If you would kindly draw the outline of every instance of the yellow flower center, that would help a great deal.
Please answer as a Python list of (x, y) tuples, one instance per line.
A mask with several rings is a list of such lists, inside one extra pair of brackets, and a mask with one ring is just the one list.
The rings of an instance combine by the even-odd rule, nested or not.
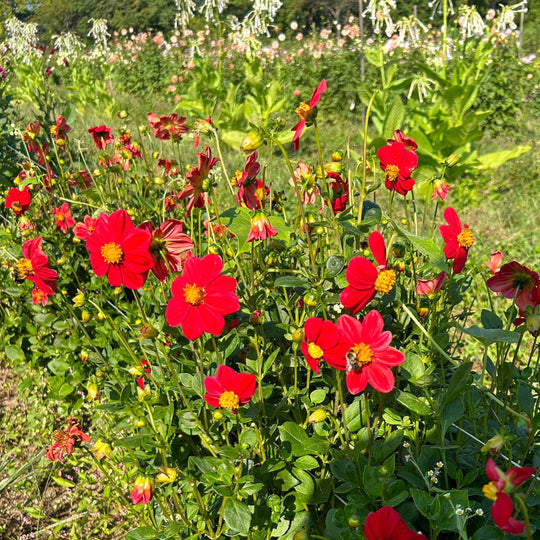
[(389, 181), (394, 181), (398, 178), (399, 174), (399, 167), (396, 165), (391, 165), (388, 165), (385, 171)]
[(21, 258), (16, 264), (17, 273), (20, 279), (24, 279), (30, 276), (34, 275), (34, 273), (31, 261), (29, 259)]
[(114, 242), (109, 243), (105, 244), (101, 247), (101, 254), (106, 263), (111, 264), (116, 264), (121, 262), (124, 254), (122, 249), (120, 245)]
[(459, 242), (460, 247), (467, 249), (469, 249), (474, 243), (474, 237), (472, 233), (469, 228), (464, 228), (462, 232), (457, 236), (458, 244)]
[(66, 218), (64, 213), (60, 212), (59, 212), (56, 217), (57, 217), (57, 221), (65, 221)]
[(364, 343), (356, 344), (349, 350), (346, 356), (348, 365), (347, 369), (348, 371), (353, 370), (358, 371), (363, 367), (371, 363), (373, 356), (370, 346)]
[(12, 203), (12, 209), (18, 212), (22, 211), (22, 204), (18, 201), (16, 201)]
[(298, 107), (295, 111), (298, 116), (302, 120), (306, 119), (307, 115), (310, 111), (311, 109), (309, 105), (302, 101)]
[(34, 293), (34, 298), (37, 303), (42, 302), (43, 298), (44, 298), (44, 294), (40, 289), (36, 289)]
[(319, 346), (314, 343), (310, 343), (308, 347), (308, 352), (309, 354), (312, 358), (317, 360), (323, 357), (323, 351)]
[(231, 184), (232, 186), (236, 186), (241, 182), (243, 175), (243, 171), (237, 170), (234, 175), (234, 176), (231, 180)]
[(184, 298), (186, 302), (194, 306), (201, 305), (204, 301), (204, 299), (206, 294), (204, 290), (195, 284), (187, 284), (184, 289)]
[(489, 483), (483, 486), (482, 490), (485, 497), (493, 501), (495, 501), (497, 495), (499, 491), (494, 484), (494, 482), (489, 482)]
[(240, 405), (240, 400), (238, 396), (234, 392), (230, 391), (226, 391), (219, 397), (219, 406), (231, 410), (237, 410)]
[(396, 276), (394, 270), (382, 270), (379, 274), (375, 283), (375, 287), (376, 291), (381, 292), (383, 295), (389, 293), (392, 289), (396, 281)]

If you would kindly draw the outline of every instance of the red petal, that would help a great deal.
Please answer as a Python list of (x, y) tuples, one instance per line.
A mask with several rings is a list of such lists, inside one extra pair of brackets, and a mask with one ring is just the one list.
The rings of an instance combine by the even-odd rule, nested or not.
[(385, 243), (383, 236), (377, 231), (375, 231), (370, 234), (369, 239), (369, 245), (372, 252), (379, 265), (386, 267), (387, 265), (387, 261)]
[(454, 208), (449, 207), (445, 209), (444, 214), (443, 213), (444, 218), (452, 229), (458, 234), (462, 232), (462, 224)]
[(374, 361), (372, 361), (369, 365), (365, 366), (362, 371), (365, 371), (370, 385), (376, 390), (383, 393), (389, 393), (394, 388), (395, 382), (394, 376), (391, 370), (385, 366)]

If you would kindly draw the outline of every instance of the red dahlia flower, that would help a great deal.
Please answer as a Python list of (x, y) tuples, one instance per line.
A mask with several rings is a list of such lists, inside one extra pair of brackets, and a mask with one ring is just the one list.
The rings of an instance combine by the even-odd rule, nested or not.
[(540, 279), (538, 273), (535, 272), (515, 261), (513, 261), (502, 266), (496, 274), (487, 280), (487, 286), (493, 291), (500, 294), (506, 298), (512, 299), (516, 298), (516, 305), (524, 312), (528, 305), (532, 305), (536, 294), (535, 289), (540, 289)]
[(188, 132), (189, 128), (185, 125), (186, 117), (179, 117), (177, 113), (173, 113), (169, 116), (165, 115), (159, 116), (153, 113), (148, 113), (147, 116), (148, 122), (153, 131), (155, 137), (161, 140), (168, 140), (179, 141), (184, 133)]
[(237, 198), (239, 205), (244, 205), (253, 210), (259, 210), (266, 197), (270, 192), (269, 188), (265, 187), (262, 181), (256, 178), (260, 170), (260, 165), (257, 161), (258, 156), (258, 152), (254, 152), (247, 157), (244, 171), (237, 171), (233, 180), (234, 185), (239, 187)]
[(413, 152), (406, 150), (405, 145), (401, 142), (393, 142), (391, 145), (383, 147), (378, 150), (378, 154), (381, 169), (386, 172), (385, 182), (386, 188), (403, 195), (412, 190), (415, 184), (415, 180), (411, 178), (412, 171), (416, 169), (418, 164), (418, 156)]
[(405, 360), (405, 355), (396, 349), (389, 346), (393, 335), (388, 331), (383, 331), (384, 322), (382, 317), (378, 311), (372, 310), (366, 316), (362, 322), (348, 315), (343, 315), (338, 319), (337, 326), (342, 335), (343, 342), (347, 344), (348, 351), (344, 357), (338, 361), (333, 358), (327, 358), (328, 363), (337, 369), (346, 370), (346, 380), (349, 391), (353, 394), (357, 394), (363, 391), (368, 383), (376, 390), (383, 393), (389, 393), (394, 387), (395, 382), (394, 376), (389, 367), (401, 365)]
[(257, 382), (255, 375), (246, 373), (238, 373), (231, 368), (224, 365), (219, 365), (215, 377), (210, 376), (205, 378), (204, 383), (207, 393), (204, 397), (208, 404), (214, 407), (222, 407), (227, 409), (236, 414), (238, 408), (243, 405), (248, 404), (256, 390)]
[(114, 138), (111, 133), (111, 129), (104, 126), (95, 127), (88, 129), (89, 133), (91, 134), (98, 149), (102, 150), (106, 148), (110, 144), (114, 144)]
[(483, 487), (483, 493), (489, 499), (495, 501), (491, 508), (491, 513), (496, 525), (502, 530), (514, 535), (522, 534), (524, 532), (525, 524), (511, 517), (514, 510), (511, 496), (514, 491), (514, 487), (520, 485), (531, 477), (536, 470), (532, 467), (514, 467), (509, 469), (505, 475), (496, 465), (492, 458), (489, 458), (486, 467), (486, 474), (491, 481)]
[(131, 289), (140, 289), (144, 284), (147, 271), (153, 267), (154, 263), (152, 256), (149, 251), (151, 237), (149, 233), (135, 227), (129, 216), (125, 210), (120, 209), (109, 215), (102, 213), (96, 228), (87, 241), (86, 246), (90, 254), (90, 259), (93, 271), (99, 277), (106, 275), (111, 286), (116, 287), (123, 285)]
[(212, 158), (211, 148), (207, 144), (205, 147), (205, 153), (198, 152), (198, 167), (194, 167), (187, 172), (186, 177), (187, 184), (178, 195), (178, 198), (183, 199), (189, 198), (186, 209), (189, 213), (193, 207), (201, 207), (205, 199), (203, 193), (206, 189), (204, 182), (208, 177), (210, 171), (219, 160), (219, 158)]
[[(67, 122), (66, 118), (62, 116), (59, 116), (56, 121), (56, 125), (51, 126), (51, 132), (55, 137), (55, 141), (64, 141), (64, 143), (68, 140), (67, 134), (71, 129)], [(63, 151), (65, 148), (65, 144), (61, 144), (59, 142), (59, 146)]]
[(52, 446), (47, 449), (46, 457), (52, 461), (57, 460), (63, 463), (63, 454), (71, 455), (73, 451), (76, 440), (77, 439), (82, 442), (91, 442), (90, 437), (82, 432), (79, 427), (77, 419), (71, 416), (68, 420), (68, 424), (66, 430), (56, 430), (53, 434), (55, 442)]
[(154, 493), (155, 485), (154, 479), (146, 476), (138, 476), (135, 481), (133, 489), (130, 496), (134, 505), (141, 504), (148, 504), (152, 498)]
[(391, 506), (384, 506), (376, 512), (368, 514), (364, 528), (364, 533), (367, 540), (427, 540), (425, 536), (419, 533), (412, 531), (398, 513)]
[(428, 296), (431, 300), (442, 287), (445, 282), (447, 277), (447, 273), (443, 271), (437, 275), (434, 279), (430, 280), (425, 280), (419, 279), (417, 283), (417, 294), (421, 296)]
[(225, 323), (224, 316), (238, 311), (240, 307), (238, 298), (234, 291), (236, 287), (236, 280), (232, 277), (221, 275), (223, 263), (220, 257), (212, 253), (202, 258), (190, 257), (185, 261), (183, 274), (175, 279), (172, 285), (172, 297), (166, 308), (166, 318), (169, 325), (174, 326), (182, 326), (183, 333), (189, 340), (193, 340), (201, 336), (205, 331), (215, 335), (220, 335), (223, 330)]
[(41, 303), (43, 306), (47, 305), (49, 299), (49, 295), (44, 292), (40, 289), (36, 287), (32, 291), (32, 302), (35, 306)]
[(445, 201), (448, 195), (450, 187), (444, 180), (438, 179), (433, 182), (433, 187), (432, 200), (439, 198), (444, 201)]
[(94, 218), (88, 215), (87, 214), (84, 218), (83, 222), (79, 222), (74, 225), (73, 231), (74, 235), (81, 240), (88, 240), (91, 235), (97, 226), (100, 218)]
[(41, 248), (42, 244), (42, 237), (38, 237), (27, 241), (23, 244), (22, 251), (23, 257), (16, 264), (16, 275), (18, 280), (22, 280), (27, 279), (35, 283), (36, 287), (49, 296), (54, 293), (56, 289), (55, 283), (58, 279), (58, 274), (49, 267), (49, 262), (47, 257)]
[(263, 212), (261, 211), (255, 213), (255, 214), (251, 221), (251, 225), (250, 232), (247, 238), (247, 242), (251, 242), (259, 240), (264, 240), (270, 237), (277, 235), (277, 231), (271, 224), (269, 220)]
[(375, 296), (378, 291), (385, 295), (392, 290), (396, 280), (396, 276), (394, 271), (388, 268), (384, 238), (379, 232), (375, 231), (369, 236), (369, 244), (372, 252), (379, 265), (376, 266), (367, 259), (363, 257), (354, 257), (350, 262), (346, 272), (346, 278), (349, 285), (341, 293), (340, 300), (343, 306), (348, 309), (353, 314), (355, 314), (365, 307)]
[(17, 216), (21, 216), (29, 209), (31, 202), (31, 195), (29, 191), (29, 187), (27, 184), (22, 191), (17, 188), (10, 189), (6, 198), (5, 205), (7, 209), (12, 209)]
[(336, 325), (330, 321), (324, 321), (321, 319), (312, 317), (307, 320), (304, 326), (305, 335), (301, 345), (301, 349), (306, 358), (306, 362), (316, 373), (320, 373), (320, 360), (322, 359), (333, 364), (342, 362), (342, 361), (349, 349), (348, 343), (342, 344), (341, 335)]
[(194, 243), (188, 235), (182, 232), (183, 226), (181, 221), (175, 219), (171, 219), (166, 221), (153, 231), (153, 223), (149, 221), (140, 225), (139, 228), (148, 232), (151, 236), (151, 241), (149, 249), (155, 263), (151, 270), (160, 281), (165, 281), (169, 271), (168, 266), (174, 274), (182, 271), (183, 261), (192, 254), (191, 252), (194, 247)]
[(64, 203), (60, 208), (53, 208), (52, 211), (53, 214), (56, 218), (56, 225), (59, 230), (65, 233), (68, 233), (68, 228), (75, 225), (75, 221), (72, 216), (71, 211), (68, 203)]
[(465, 265), (470, 247), (474, 244), (474, 237), (467, 224), (463, 226), (456, 212), (452, 207), (448, 207), (444, 212), (444, 218), (448, 224), (439, 226), (440, 232), (446, 244), (444, 250), (445, 256), (449, 259), (454, 259), (453, 266), (453, 270), (455, 274), (461, 273)]
[(395, 130), (393, 134), (394, 135), (394, 139), (387, 139), (388, 146), (394, 144), (392, 143), (398, 142), (404, 144), (406, 151), (410, 151), (414, 152), (418, 147), (418, 145), (414, 139), (409, 137), (406, 137), (403, 131), (399, 130)]
[(293, 137), (294, 149), (298, 151), (300, 137), (306, 125), (311, 125), (315, 119), (316, 115), (316, 111), (315, 107), (319, 103), (321, 96), (327, 89), (327, 84), (324, 78), (319, 85), (314, 91), (308, 105), (302, 101), (295, 112), (300, 117), (300, 122), (291, 129), (295, 132)]

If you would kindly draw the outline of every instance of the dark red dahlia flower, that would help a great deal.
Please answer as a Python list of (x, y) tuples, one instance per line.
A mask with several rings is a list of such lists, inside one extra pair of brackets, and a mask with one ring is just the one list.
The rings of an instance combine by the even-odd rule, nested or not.
[(111, 133), (111, 129), (104, 126), (95, 127), (88, 129), (89, 133), (91, 134), (98, 149), (102, 150), (106, 148), (110, 144), (114, 144), (114, 138)]

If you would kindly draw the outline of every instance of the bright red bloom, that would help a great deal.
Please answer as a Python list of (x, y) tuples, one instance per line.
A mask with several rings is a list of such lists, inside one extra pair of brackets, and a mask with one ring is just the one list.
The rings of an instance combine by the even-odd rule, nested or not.
[(449, 259), (454, 259), (453, 266), (453, 270), (455, 274), (461, 273), (465, 265), (470, 247), (474, 244), (474, 237), (467, 224), (463, 226), (456, 212), (452, 207), (448, 207), (444, 212), (444, 218), (448, 224), (439, 226), (440, 232), (446, 244), (444, 250), (445, 256)]
[(154, 479), (146, 476), (138, 476), (135, 481), (133, 489), (130, 496), (134, 505), (141, 504), (148, 504), (152, 498), (154, 493), (155, 485)]
[(392, 143), (398, 142), (404, 144), (406, 151), (410, 151), (414, 152), (418, 147), (418, 145), (414, 139), (410, 137), (406, 137), (403, 131), (399, 130), (395, 130), (393, 134), (395, 138), (391, 139), (387, 139), (388, 146), (394, 144)]
[(67, 234), (69, 228), (75, 225), (75, 221), (72, 216), (71, 211), (69, 208), (69, 204), (66, 202), (59, 208), (53, 208), (52, 211), (53, 214), (56, 218), (56, 225), (59, 230)]
[(376, 266), (365, 257), (354, 257), (350, 262), (346, 272), (346, 278), (349, 285), (342, 291), (340, 298), (341, 304), (353, 314), (357, 313), (367, 305), (375, 296), (377, 292), (384, 294), (388, 294), (392, 289), (396, 280), (396, 275), (394, 271), (388, 268), (384, 238), (379, 232), (375, 231), (369, 237), (369, 244), (372, 252), (379, 266)]
[(483, 487), (483, 493), (489, 499), (495, 501), (491, 508), (491, 514), (497, 526), (504, 531), (514, 535), (522, 534), (525, 528), (525, 524), (511, 517), (514, 511), (511, 494), (512, 495), (514, 491), (514, 487), (520, 485), (531, 477), (536, 470), (532, 467), (511, 467), (505, 475), (496, 465), (493, 459), (489, 458), (486, 467), (486, 474), (491, 481)]
[(495, 251), (497, 252), (493, 252), (490, 256), (490, 259), (486, 262), (486, 266), (490, 269), (493, 274), (495, 274), (499, 272), (502, 262), (503, 258), (503, 254), (499, 251)]
[(22, 251), (23, 257), (16, 264), (16, 275), (18, 280), (22, 280), (27, 279), (35, 283), (36, 287), (46, 294), (50, 295), (54, 293), (56, 289), (56, 282), (59, 276), (56, 272), (49, 267), (49, 262), (47, 257), (41, 248), (42, 244), (42, 237), (38, 237), (27, 241), (23, 244)]
[(186, 209), (189, 213), (193, 207), (201, 206), (204, 199), (203, 192), (207, 190), (203, 183), (208, 177), (210, 171), (219, 160), (219, 158), (212, 158), (211, 148), (207, 144), (205, 147), (205, 153), (198, 152), (198, 167), (194, 167), (186, 173), (186, 180), (188, 184), (182, 190), (178, 195), (178, 198), (183, 199), (189, 198)]
[(270, 237), (277, 235), (277, 231), (271, 224), (269, 220), (263, 212), (259, 210), (254, 216), (251, 221), (251, 225), (250, 232), (246, 240), (249, 242), (260, 240), (264, 240)]
[(405, 145), (401, 142), (393, 142), (392, 144), (379, 149), (378, 154), (381, 169), (386, 172), (385, 185), (391, 191), (395, 190), (398, 193), (403, 195), (412, 190), (415, 184), (415, 180), (411, 178), (412, 171), (416, 169), (418, 164), (418, 156), (413, 152), (405, 150)]
[(320, 363), (321, 359), (334, 364), (342, 361), (349, 349), (348, 343), (342, 344), (341, 335), (336, 325), (332, 322), (312, 317), (307, 320), (304, 326), (305, 335), (301, 345), (301, 349), (306, 358), (308, 364), (316, 373), (320, 373)]
[(131, 289), (140, 289), (144, 284), (147, 271), (153, 267), (154, 263), (152, 256), (149, 251), (151, 237), (149, 233), (135, 227), (129, 216), (125, 210), (121, 209), (109, 215), (102, 213), (96, 228), (87, 241), (86, 246), (90, 254), (90, 259), (93, 270), (98, 277), (106, 275), (111, 286), (116, 287), (123, 285)]
[(419, 279), (417, 283), (417, 294), (421, 296), (425, 295), (429, 297), (429, 298), (433, 298), (436, 294), (442, 287), (445, 282), (447, 277), (447, 273), (443, 271), (437, 275), (434, 279), (430, 280), (425, 280)]
[(55, 442), (52, 446), (47, 449), (46, 457), (52, 461), (57, 460), (63, 463), (63, 454), (71, 455), (73, 451), (76, 440), (77, 439), (82, 442), (91, 442), (90, 437), (82, 432), (79, 427), (77, 419), (71, 416), (68, 420), (68, 424), (66, 430), (56, 430), (53, 435)]
[(31, 202), (31, 195), (29, 191), (29, 187), (27, 184), (22, 191), (17, 188), (13, 188), (9, 190), (5, 203), (5, 207), (9, 209), (10, 208), (14, 211), (17, 216), (21, 216), (29, 209)]
[(337, 369), (347, 371), (346, 380), (349, 391), (353, 394), (357, 394), (363, 391), (368, 383), (376, 390), (383, 393), (389, 393), (394, 387), (395, 382), (394, 376), (389, 367), (401, 365), (405, 360), (405, 355), (396, 349), (389, 346), (393, 335), (388, 331), (383, 331), (384, 324), (383, 319), (378, 311), (372, 310), (366, 316), (362, 322), (348, 315), (343, 315), (338, 319), (337, 326), (342, 336), (343, 342), (347, 344), (348, 351), (343, 358), (337, 361), (333, 358), (327, 358), (328, 363)]
[(179, 141), (184, 133), (188, 132), (189, 128), (185, 125), (186, 117), (179, 117), (177, 113), (173, 113), (169, 116), (165, 115), (158, 116), (153, 113), (148, 113), (147, 116), (148, 122), (153, 131), (155, 137), (161, 140), (168, 140)]
[(324, 78), (319, 85), (314, 91), (311, 97), (309, 104), (302, 102), (295, 111), (300, 118), (300, 122), (291, 129), (295, 132), (293, 137), (294, 149), (298, 151), (300, 137), (306, 125), (311, 125), (316, 117), (316, 111), (315, 107), (319, 103), (321, 96), (327, 89), (327, 84)]
[(89, 133), (91, 134), (98, 149), (102, 150), (106, 148), (110, 144), (114, 144), (114, 138), (111, 133), (111, 129), (104, 126), (95, 127), (88, 129)]
[(172, 285), (172, 297), (167, 306), (166, 317), (168, 324), (172, 326), (182, 326), (183, 333), (189, 340), (193, 340), (201, 336), (205, 331), (215, 335), (220, 335), (223, 330), (225, 323), (224, 316), (238, 311), (240, 307), (238, 298), (234, 291), (236, 287), (236, 279), (221, 274), (223, 267), (223, 263), (220, 257), (212, 253), (202, 258), (190, 257), (185, 261), (183, 274), (175, 279)]
[(32, 291), (32, 300), (34, 305), (37, 305), (41, 303), (43, 306), (47, 305), (49, 299), (49, 295), (44, 292), (40, 289), (36, 287)]
[[(56, 121), (56, 125), (51, 126), (51, 134), (55, 135), (55, 140), (57, 141), (61, 140), (65, 141), (69, 140), (67, 134), (71, 129), (67, 122), (66, 118), (62, 116), (59, 116)], [(64, 144), (59, 144), (59, 146), (62, 150), (66, 149)]]
[(364, 528), (364, 533), (367, 540), (427, 540), (425, 536), (419, 533), (412, 531), (398, 513), (391, 506), (384, 506), (376, 512), (369, 513), (367, 517)]
[(256, 375), (245, 373), (238, 373), (231, 368), (224, 365), (219, 365), (215, 376), (210, 376), (205, 378), (204, 383), (207, 393), (204, 397), (208, 404), (214, 407), (222, 407), (230, 410), (231, 412), (236, 413), (239, 407), (246, 404), (250, 401), (256, 390), (257, 384)]
[(155, 263), (151, 270), (160, 281), (165, 281), (169, 272), (168, 266), (174, 274), (182, 271), (183, 261), (191, 255), (194, 244), (191, 238), (186, 234), (182, 232), (184, 226), (180, 220), (172, 219), (166, 221), (153, 231), (153, 223), (149, 221), (140, 225), (139, 228), (148, 232), (151, 236), (151, 241), (149, 249)]
[(329, 182), (329, 186), (332, 190), (332, 197), (331, 204), (334, 215), (346, 209), (349, 198), (349, 188), (348, 183), (341, 178), (337, 173), (332, 172), (328, 172), (327, 176), (333, 180)]
[(535, 289), (540, 289), (540, 279), (538, 273), (535, 272), (515, 261), (513, 261), (502, 266), (496, 274), (487, 280), (487, 286), (493, 291), (500, 294), (506, 298), (512, 299), (516, 297), (516, 305), (524, 312), (528, 305), (533, 305), (536, 294)]
[(76, 237), (82, 240), (88, 240), (91, 234), (93, 233), (99, 222), (99, 218), (94, 218), (88, 215), (87, 214), (84, 218), (83, 222), (76, 223), (73, 229), (73, 232)]

